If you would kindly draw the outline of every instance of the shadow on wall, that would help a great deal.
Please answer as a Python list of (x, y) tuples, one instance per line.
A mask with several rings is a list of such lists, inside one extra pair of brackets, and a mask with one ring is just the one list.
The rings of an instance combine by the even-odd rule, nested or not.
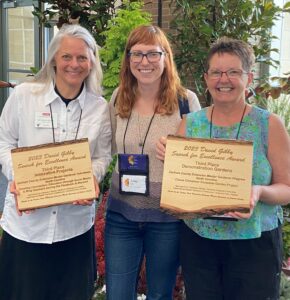
[(1, 164), (0, 166), (0, 212), (4, 211), (3, 210), (4, 204), (4, 202), (7, 186), (7, 181), (6, 177), (2, 174), (1, 169)]

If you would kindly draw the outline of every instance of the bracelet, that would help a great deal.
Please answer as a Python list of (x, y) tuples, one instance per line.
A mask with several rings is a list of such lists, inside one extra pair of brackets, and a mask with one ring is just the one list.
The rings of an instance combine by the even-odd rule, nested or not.
[(8, 83), (8, 87), (13, 88), (13, 86), (9, 81)]

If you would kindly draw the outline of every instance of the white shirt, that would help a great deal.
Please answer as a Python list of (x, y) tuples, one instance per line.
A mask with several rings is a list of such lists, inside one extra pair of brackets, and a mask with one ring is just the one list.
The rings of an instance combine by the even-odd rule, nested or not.
[[(52, 83), (48, 90), (43, 91), (43, 85), (39, 83), (25, 83), (16, 87), (6, 103), (0, 119), (0, 163), (2, 167), (2, 171), (9, 181), (13, 180), (11, 149), (26, 146), (31, 146), (53, 142), (52, 125), (47, 128), (38, 128), (35, 123), (38, 114), (45, 112), (50, 115), (50, 104), (53, 116), (55, 138), (56, 142), (75, 139), (80, 115), (82, 108), (82, 114), (77, 139), (88, 138), (89, 142), (93, 172), (98, 182), (102, 179), (111, 160), (111, 129), (109, 112), (107, 102), (103, 98), (88, 91), (85, 86), (80, 95), (66, 106), (54, 90)], [(69, 239), (88, 231), (94, 223), (95, 213), (95, 205), (89, 206), (72, 205), (68, 204), (37, 209), (33, 213), (20, 216), (16, 212), (14, 195), (9, 193), (9, 182), (3, 212), (0, 224), (6, 232), (18, 239), (36, 243), (51, 243)]]

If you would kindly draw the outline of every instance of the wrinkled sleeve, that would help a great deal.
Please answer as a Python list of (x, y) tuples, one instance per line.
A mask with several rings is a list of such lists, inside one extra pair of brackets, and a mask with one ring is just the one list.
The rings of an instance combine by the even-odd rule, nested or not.
[(118, 90), (119, 89), (115, 89), (112, 95), (111, 99), (109, 103), (110, 117), (111, 122), (112, 138), (112, 142), (111, 144), (112, 148), (111, 150), (113, 155), (117, 153), (116, 140), (116, 126), (117, 121), (116, 118), (116, 114), (115, 103)]
[(98, 182), (102, 182), (101, 181), (105, 175), (112, 158), (111, 157), (111, 126), (109, 110), (107, 102), (103, 107), (102, 113), (100, 115), (101, 120), (100, 125), (101, 123), (100, 133), (98, 137), (97, 136), (97, 141), (96, 146), (92, 154), (92, 162), (93, 172)]
[(11, 150), (17, 147), (18, 143), (19, 135), (19, 102), (17, 99), (17, 86), (8, 99), (3, 109), (0, 120), (0, 163), (2, 166), (2, 173), (7, 177), (8, 181), (13, 180), (13, 170), (12, 165)]

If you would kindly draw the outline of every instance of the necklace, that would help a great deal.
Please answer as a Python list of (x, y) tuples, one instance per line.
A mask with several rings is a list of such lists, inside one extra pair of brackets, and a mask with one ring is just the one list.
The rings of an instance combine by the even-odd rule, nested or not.
[[(139, 137), (139, 141), (138, 145), (143, 148), (141, 154), (143, 154), (145, 142), (146, 142), (147, 136), (151, 126), (153, 120), (156, 114), (156, 108), (154, 112), (154, 113), (151, 118), (148, 126), (147, 129), (143, 142), (142, 142), (141, 138), (141, 134)], [(131, 112), (127, 121), (127, 122), (123, 138), (123, 145), (124, 153), (126, 153), (125, 146), (125, 139), (128, 127), (129, 122), (131, 118), (132, 110)], [(139, 124), (139, 113), (138, 116), (138, 127), (140, 127)], [(140, 135), (140, 132), (139, 133)]]
[[(245, 104), (241, 118), (239, 124), (236, 136), (236, 138), (234, 139), (238, 140), (239, 135), (241, 127), (243, 120), (246, 110), (247, 105), (245, 102)], [(214, 109), (214, 105), (212, 108), (210, 120), (210, 138), (212, 138), (212, 122)]]
[(137, 119), (138, 127), (138, 133), (139, 141), (138, 146), (141, 147), (143, 146), (143, 142), (141, 138), (140, 122), (139, 119), (139, 112), (138, 115)]

